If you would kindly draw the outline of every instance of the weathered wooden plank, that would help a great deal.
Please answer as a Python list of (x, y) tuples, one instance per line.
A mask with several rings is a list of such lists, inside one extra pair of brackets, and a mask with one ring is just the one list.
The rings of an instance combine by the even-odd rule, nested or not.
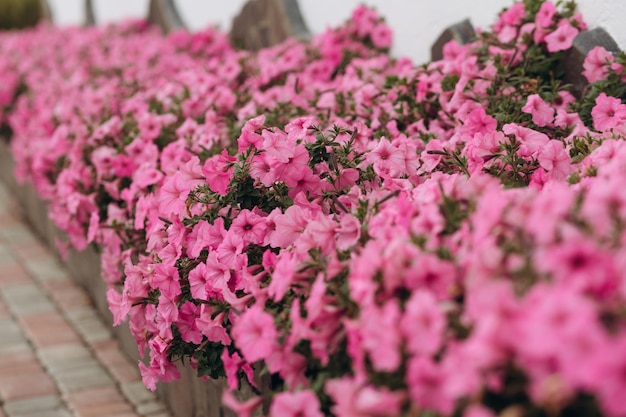
[(234, 19), (231, 32), (231, 38), (236, 46), (251, 50), (258, 50), (262, 48), (272, 46), (292, 37), (300, 39), (309, 39), (311, 35), (305, 23), (296, 0), (250, 0), (244, 6), (238, 16)]
[(475, 38), (476, 34), (474, 28), (469, 19), (466, 19), (462, 21), (446, 28), (432, 46), (431, 49), (431, 61), (439, 60), (443, 58), (443, 49), (446, 44), (451, 41), (454, 40), (461, 44), (465, 44), (470, 42)]
[(91, 26), (95, 25), (97, 21), (96, 18), (95, 11), (92, 0), (84, 0), (84, 22), (86, 26)]
[(43, 0), (39, 0), (39, 5), (41, 12), (41, 18), (42, 20), (46, 20), (52, 22), (53, 20), (53, 16), (52, 11), (48, 2), (49, 1)]
[(620, 48), (611, 36), (603, 28), (599, 27), (592, 30), (584, 31), (578, 34), (578, 36), (574, 39), (572, 47), (564, 53), (563, 60), (563, 64), (565, 68), (565, 81), (572, 85), (572, 93), (579, 98), (588, 83), (582, 72), (584, 60), (589, 52), (596, 46), (602, 46), (608, 51), (614, 54), (620, 53)]
[(148, 15), (148, 21), (161, 27), (162, 31), (166, 33), (186, 28), (186, 26), (179, 13), (173, 0), (150, 0)]

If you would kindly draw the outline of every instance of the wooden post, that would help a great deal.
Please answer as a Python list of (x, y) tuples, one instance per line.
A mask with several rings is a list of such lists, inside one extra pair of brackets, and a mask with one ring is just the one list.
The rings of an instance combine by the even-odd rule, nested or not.
[(92, 0), (84, 0), (84, 22), (85, 26), (92, 26), (96, 24), (96, 20), (94, 8)]
[(150, 2), (148, 14), (148, 21), (161, 27), (163, 33), (168, 33), (180, 29), (186, 28), (186, 27), (175, 5), (173, 0), (151, 0)]
[(291, 37), (302, 39), (310, 39), (311, 35), (302, 17), (297, 0), (249, 0), (244, 6), (238, 16), (234, 17), (231, 33), (231, 39), (236, 46), (251, 50), (256, 50), (275, 45)]
[(457, 41), (461, 45), (471, 42), (475, 38), (476, 34), (474, 29), (468, 18), (456, 24), (452, 25), (445, 29), (435, 42), (431, 48), (431, 60), (441, 60), (443, 57), (443, 49), (446, 43), (453, 40)]
[(53, 16), (52, 11), (48, 3), (48, 1), (44, 0), (39, 0), (39, 7), (41, 11), (41, 19), (50, 22), (54, 21), (53, 20)]
[(575, 96), (580, 97), (584, 89), (588, 84), (587, 80), (582, 74), (584, 61), (588, 53), (596, 46), (602, 46), (609, 52), (616, 54), (620, 51), (620, 48), (610, 35), (602, 28), (595, 29), (581, 32), (574, 40), (571, 48), (564, 53), (563, 60), (563, 64), (565, 68), (565, 80), (568, 84), (572, 84), (572, 92)]

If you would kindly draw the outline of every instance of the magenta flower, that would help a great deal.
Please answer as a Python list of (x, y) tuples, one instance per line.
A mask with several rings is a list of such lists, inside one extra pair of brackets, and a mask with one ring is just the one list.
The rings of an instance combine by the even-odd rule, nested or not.
[(533, 122), (540, 127), (544, 127), (552, 123), (554, 118), (555, 109), (547, 103), (537, 94), (533, 94), (527, 97), (527, 101), (524, 107), (522, 107), (522, 111), (526, 113), (531, 114)]
[(569, 49), (572, 45), (574, 38), (579, 34), (579, 30), (573, 27), (567, 20), (564, 19), (560, 21), (556, 30), (545, 37), (546, 46), (549, 52), (555, 52)]
[(231, 333), (235, 342), (245, 358), (248, 362), (252, 363), (265, 358), (269, 358), (277, 348), (278, 340), (278, 334), (274, 325), (274, 321), (272, 316), (263, 310), (261, 306), (255, 304), (240, 315), (233, 325)]
[(599, 131), (606, 131), (614, 128), (621, 124), (626, 122), (626, 105), (622, 104), (618, 98), (608, 96), (603, 92), (595, 100), (596, 104), (593, 108), (591, 114), (593, 118), (593, 124), (595, 129)]

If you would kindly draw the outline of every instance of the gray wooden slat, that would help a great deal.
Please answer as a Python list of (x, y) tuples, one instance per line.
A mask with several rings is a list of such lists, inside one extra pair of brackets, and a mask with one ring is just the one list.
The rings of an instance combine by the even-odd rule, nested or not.
[(446, 43), (453, 40), (457, 41), (461, 45), (468, 43), (474, 39), (476, 35), (474, 28), (469, 19), (466, 19), (458, 23), (452, 25), (446, 28), (435, 42), (431, 48), (431, 61), (439, 60), (443, 58), (443, 49)]
[(53, 21), (53, 17), (52, 10), (47, 0), (39, 0), (39, 2), (41, 13), (41, 19), (46, 20), (51, 22)]
[(164, 33), (168, 33), (177, 30), (187, 28), (179, 13), (173, 0), (150, 0), (148, 15), (148, 21), (161, 27), (161, 28)]
[(583, 91), (588, 84), (587, 80), (582, 74), (584, 61), (588, 53), (596, 46), (602, 46), (609, 52), (616, 54), (620, 52), (620, 48), (611, 36), (603, 28), (599, 27), (592, 30), (584, 31), (578, 34), (578, 36), (574, 39), (572, 47), (564, 53), (563, 62), (565, 69), (565, 81), (572, 85), (572, 93), (579, 98)]
[(231, 33), (231, 38), (236, 46), (251, 50), (256, 50), (275, 45), (291, 37), (302, 39), (310, 39), (311, 35), (303, 19), (297, 0), (249, 0), (244, 6), (238, 16), (234, 17)]
[(97, 21), (96, 19), (94, 6), (92, 0), (84, 0), (84, 24), (87, 26), (91, 26), (95, 25)]

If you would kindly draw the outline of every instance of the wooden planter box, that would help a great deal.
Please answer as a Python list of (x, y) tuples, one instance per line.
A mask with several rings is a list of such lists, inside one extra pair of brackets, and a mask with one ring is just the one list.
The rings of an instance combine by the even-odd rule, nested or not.
[[(157, 394), (168, 406), (175, 417), (211, 417), (236, 416), (231, 411), (223, 407), (221, 401), (222, 393), (226, 385), (225, 380), (216, 380), (202, 381), (189, 366), (178, 366), (183, 377), (178, 381), (158, 385)], [(131, 335), (127, 323), (112, 328), (112, 315), (108, 309), (106, 297), (106, 285), (100, 276), (100, 257), (95, 248), (91, 247), (81, 252), (70, 248), (67, 258), (64, 262), (73, 280), (88, 292), (103, 320), (111, 327), (115, 337), (119, 340), (123, 350), (130, 359), (136, 361), (140, 359), (135, 341)], [(63, 232), (58, 229), (49, 218), (46, 203), (41, 200), (34, 189), (30, 184), (18, 185), (13, 174), (15, 164), (5, 138), (0, 137), (0, 179), (16, 197), (23, 210), (22, 215), (42, 240), (59, 256), (55, 240), (63, 237)], [(238, 396), (242, 399), (250, 396), (249, 392), (241, 391)]]

